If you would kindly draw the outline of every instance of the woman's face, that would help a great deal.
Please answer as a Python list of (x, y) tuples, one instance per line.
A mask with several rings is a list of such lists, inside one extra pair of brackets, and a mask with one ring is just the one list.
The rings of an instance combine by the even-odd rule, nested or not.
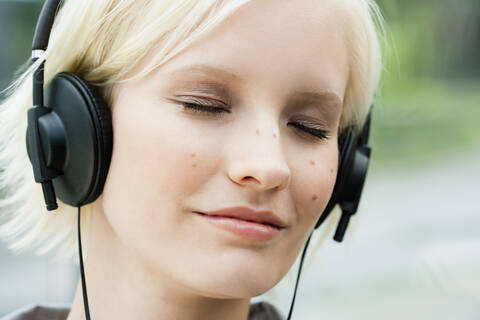
[[(334, 11), (318, 1), (254, 1), (242, 8), (213, 32), (144, 78), (127, 82), (116, 87), (112, 106), (114, 144), (111, 164), (101, 200), (106, 218), (123, 245), (127, 246), (150, 271), (205, 296), (224, 298), (257, 296), (272, 288), (288, 271), (329, 200), (335, 181), (338, 157), (337, 132), (348, 75), (347, 57), (342, 29)], [(286, 226), (266, 238), (238, 234), (219, 227), (198, 213), (244, 205), (255, 210), (272, 210)], [(200, 112), (185, 108), (182, 103), (204, 104), (219, 108), (216, 113)], [(310, 133), (295, 124), (316, 129)]]

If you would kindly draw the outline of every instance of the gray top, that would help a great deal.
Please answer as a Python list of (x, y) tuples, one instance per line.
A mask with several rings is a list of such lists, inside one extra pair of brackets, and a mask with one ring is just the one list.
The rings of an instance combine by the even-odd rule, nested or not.
[[(70, 306), (45, 305), (31, 304), (15, 311), (1, 318), (0, 320), (66, 320), (70, 310)], [(283, 320), (278, 310), (270, 303), (262, 301), (250, 305), (248, 320)]]

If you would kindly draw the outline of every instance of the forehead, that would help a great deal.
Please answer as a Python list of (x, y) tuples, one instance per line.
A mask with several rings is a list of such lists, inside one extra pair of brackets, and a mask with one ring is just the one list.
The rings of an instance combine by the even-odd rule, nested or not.
[(205, 65), (229, 72), (224, 74), (218, 73), (217, 76), (225, 76), (225, 80), (239, 85), (252, 85), (263, 90), (269, 88), (278, 92), (291, 91), (292, 87), (303, 89), (307, 91), (334, 92), (343, 98), (348, 72), (348, 62), (340, 10), (332, 6), (329, 1), (307, 0), (253, 0), (240, 8), (213, 30), (162, 66), (159, 73), (183, 77), (187, 75), (180, 70), (187, 70), (192, 73), (191, 65)]

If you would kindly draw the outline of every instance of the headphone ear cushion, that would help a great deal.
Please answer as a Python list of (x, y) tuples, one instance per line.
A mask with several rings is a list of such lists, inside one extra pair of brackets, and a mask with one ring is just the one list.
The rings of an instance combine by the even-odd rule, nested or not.
[(103, 187), (106, 180), (111, 159), (113, 144), (113, 132), (111, 114), (110, 110), (104, 98), (100, 93), (98, 88), (92, 85), (73, 73), (69, 73), (70, 76), (77, 81), (77, 85), (82, 86), (89, 95), (92, 103), (88, 105), (93, 107), (92, 113), (97, 133), (97, 140), (99, 148), (99, 165), (97, 174), (98, 176), (97, 182), (91, 191), (84, 204), (90, 203), (97, 199), (103, 190)]
[(113, 135), (111, 115), (107, 104), (97, 88), (90, 84), (74, 73), (64, 72), (56, 75), (52, 81), (46, 92), (46, 103), (60, 118), (66, 133), (67, 147), (67, 155), (62, 175), (53, 180), (57, 196), (62, 202), (75, 206), (85, 205), (96, 200), (101, 193), (105, 182), (110, 164), (113, 144)]

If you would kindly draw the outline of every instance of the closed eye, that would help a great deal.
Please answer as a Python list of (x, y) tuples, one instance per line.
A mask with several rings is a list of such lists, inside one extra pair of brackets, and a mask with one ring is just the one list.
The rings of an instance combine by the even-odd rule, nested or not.
[[(330, 136), (329, 131), (321, 127), (317, 127), (305, 126), (304, 124), (297, 122), (289, 122), (286, 126), (291, 126), (295, 128), (299, 132), (302, 134), (307, 134), (311, 138), (318, 140), (325, 140), (331, 137)], [(213, 105), (209, 104), (185, 102), (179, 102), (187, 109), (195, 113), (204, 114), (212, 114), (217, 115), (223, 113), (232, 113), (229, 109), (222, 107), (217, 107)]]
[(231, 113), (230, 110), (224, 108), (218, 107), (211, 105), (205, 104), (201, 104), (186, 102), (181, 102), (181, 103), (184, 107), (189, 109), (195, 112), (206, 113), (204, 112), (211, 113), (222, 113), (224, 112)]
[(297, 122), (290, 122), (286, 125), (291, 126), (292, 126), (297, 129), (307, 133), (313, 136), (322, 140), (326, 140), (326, 139), (330, 138), (329, 131), (324, 129), (316, 128), (309, 127)]

